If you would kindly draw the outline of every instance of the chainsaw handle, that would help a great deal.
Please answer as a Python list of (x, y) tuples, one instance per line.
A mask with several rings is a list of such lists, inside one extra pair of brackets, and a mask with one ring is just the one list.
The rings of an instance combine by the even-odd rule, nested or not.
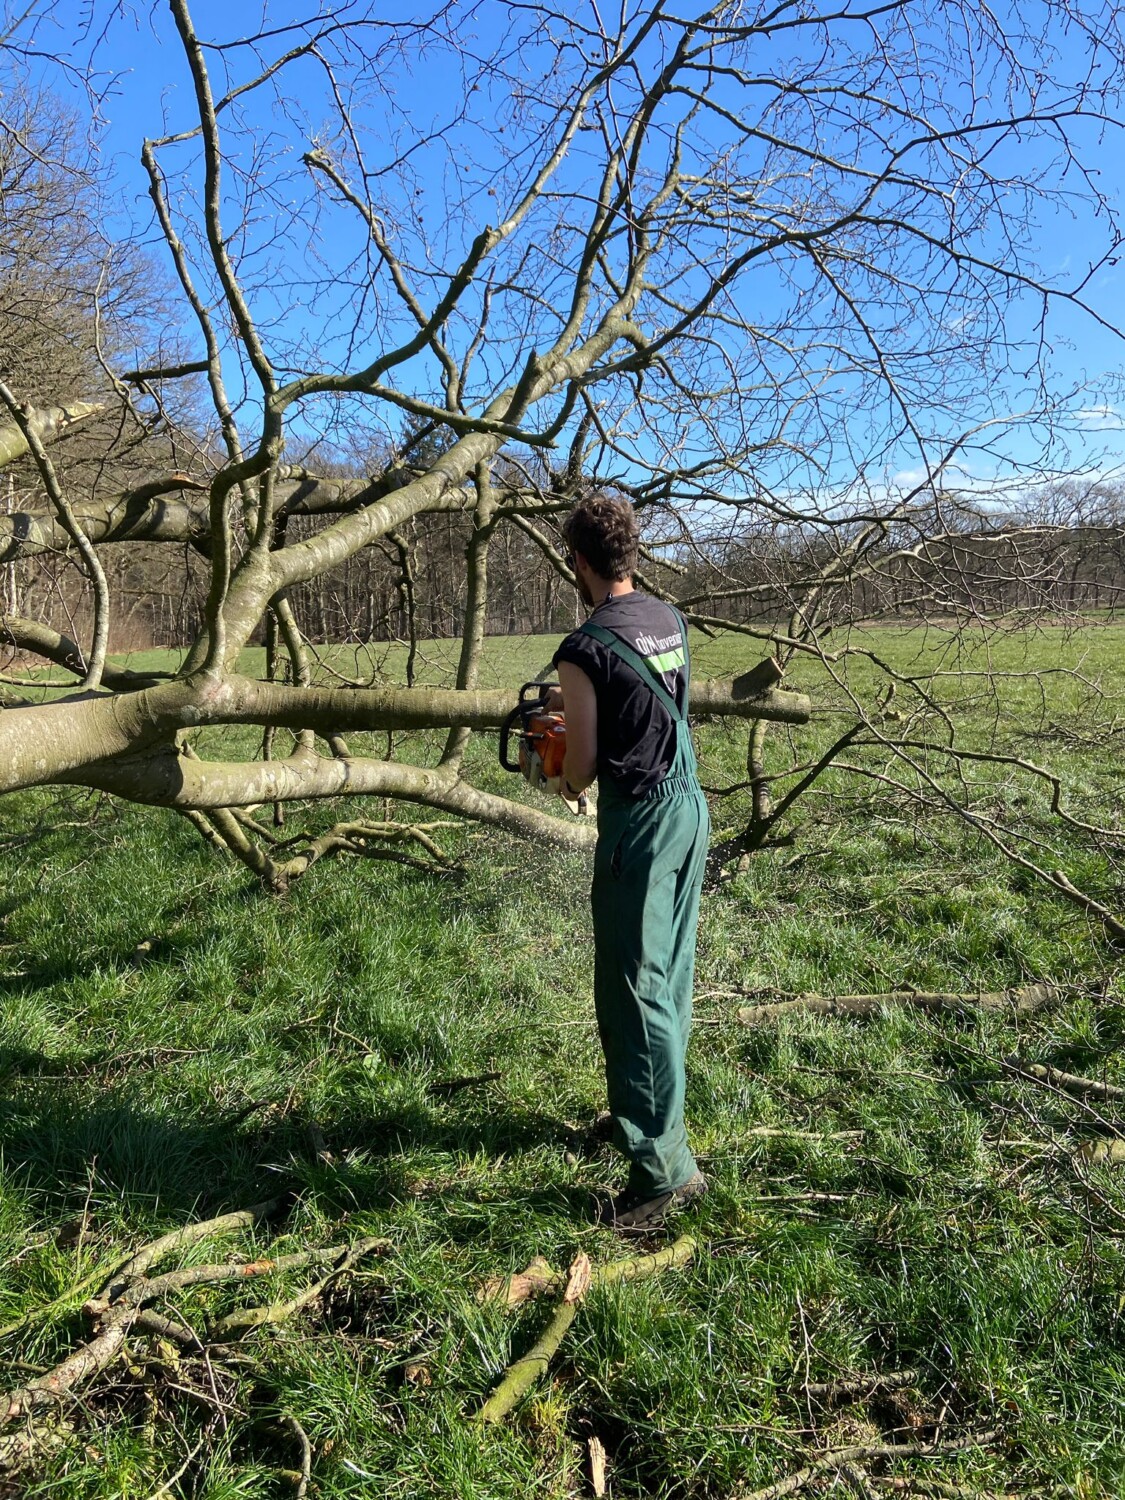
[(518, 704), (503, 722), (500, 732), (499, 759), (502, 768), (510, 772), (520, 772), (518, 760), (514, 763), (508, 759), (508, 751), (511, 730), (522, 716), (522, 707)]

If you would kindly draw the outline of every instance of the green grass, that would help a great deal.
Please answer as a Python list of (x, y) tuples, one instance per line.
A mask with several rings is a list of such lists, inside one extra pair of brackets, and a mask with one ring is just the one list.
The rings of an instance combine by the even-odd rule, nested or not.
[[(540, 1254), (564, 1267), (579, 1249), (604, 1262), (624, 1248), (589, 1219), (590, 1193), (620, 1182), (620, 1164), (585, 1128), (603, 1100), (592, 1018), (586, 863), (470, 829), (446, 837), (468, 873), (442, 880), (382, 863), (318, 865), (282, 903), (263, 896), (174, 817), (75, 792), (20, 794), (1, 805), (0, 1325), (35, 1310), (161, 1231), (284, 1191), (296, 1195), (288, 1213), (267, 1228), (193, 1247), (179, 1261), (207, 1261), (384, 1234), (390, 1246), (291, 1323), (249, 1337), (238, 1364), (147, 1363), (159, 1350), (141, 1337), (77, 1410), (82, 1437), (10, 1483), (19, 1497), (150, 1495), (207, 1433), (176, 1493), (210, 1499), (288, 1495), (298, 1450), (276, 1421), (291, 1412), (309, 1432), (316, 1496), (560, 1497), (587, 1494), (586, 1440), (603, 1440), (617, 1497), (722, 1497), (777, 1481), (824, 1447), (910, 1438), (944, 1416), (949, 1430), (1000, 1429), (987, 1449), (873, 1465), (871, 1473), (1093, 1500), (1125, 1489), (1124, 1169), (1076, 1167), (1075, 1144), (1120, 1124), (1121, 1101), (1077, 1103), (1002, 1070), (1014, 1053), (1124, 1085), (1125, 975), (1097, 926), (1011, 867), (958, 820), (913, 808), (878, 783), (830, 771), (793, 814), (794, 844), (763, 853), (704, 898), (688, 1108), (694, 1144), (715, 1188), (693, 1221), (702, 1251), (686, 1270), (592, 1295), (547, 1379), (500, 1430), (481, 1431), (469, 1420), (508, 1362), (534, 1342), (546, 1310), (479, 1307), (476, 1287)], [(1125, 630), (1006, 637), (972, 649), (1007, 672), (1079, 666), (1084, 676), (1005, 677), (995, 706), (967, 680), (938, 687), (972, 745), (1002, 747), (1065, 770), (1068, 805), (1095, 821), (1123, 823), (1120, 744), (1082, 744), (1123, 709)], [(885, 1013), (860, 1021), (796, 1015), (765, 1029), (738, 1026), (739, 990), (991, 989), (1042, 979), (1061, 986), (1058, 1005), (1017, 1025), (1002, 1015)], [(1039, 787), (1004, 768), (976, 766), (964, 798), (1047, 838), (1075, 880), (1122, 909), (1115, 850), (1055, 829)], [(845, 727), (849, 692), (871, 693), (875, 669), (856, 656), (838, 683), (804, 663), (793, 670), (818, 707), (811, 726), (769, 738), (770, 771), (803, 761)], [(12, 1386), (71, 1349), (86, 1325), (75, 1303), (0, 1340), (3, 1379)], [(908, 673), (940, 663), (947, 640), (904, 629), (853, 636)], [(699, 730), (703, 779), (722, 788), (742, 778), (746, 734), (714, 723)], [(803, 1393), (812, 1381), (915, 1369), (910, 1389), (837, 1404)], [(259, 1297), (296, 1293), (306, 1273), (256, 1288), (197, 1290), (174, 1304), (194, 1323)], [(491, 643), (485, 683), (516, 683), (547, 659), (548, 641)], [(728, 638), (700, 644), (696, 669), (719, 676), (754, 662), (755, 644)], [(740, 792), (714, 801), (717, 832), (735, 832), (748, 812)], [(509, 792), (485, 737), (473, 750), (473, 777)], [(441, 1097), (430, 1083), (495, 1071), (499, 1080)], [(452, 648), (428, 642), (425, 671), (440, 681)], [(323, 1131), (335, 1163), (313, 1159), (308, 1122)], [(225, 1421), (212, 1425), (199, 1391), (222, 1396)], [(400, 754), (437, 751), (433, 735), (400, 745)], [(333, 810), (319, 807), (292, 820), (321, 827)], [(209, 752), (246, 753), (234, 735)], [(755, 1136), (761, 1124), (806, 1134)]]

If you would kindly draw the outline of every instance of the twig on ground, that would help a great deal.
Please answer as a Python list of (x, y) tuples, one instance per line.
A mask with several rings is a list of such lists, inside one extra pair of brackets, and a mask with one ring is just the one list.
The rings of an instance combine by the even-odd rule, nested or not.
[(908, 1388), (918, 1384), (919, 1372), (915, 1369), (905, 1369), (900, 1371), (884, 1372), (874, 1371), (866, 1374), (830, 1382), (807, 1383), (801, 1386), (801, 1394), (826, 1399), (842, 1399), (865, 1395), (874, 1391)]
[[(354, 1266), (359, 1260), (377, 1249), (386, 1248), (388, 1241), (381, 1237), (368, 1237), (351, 1246), (337, 1246), (325, 1251), (304, 1253), (303, 1264), (315, 1259), (339, 1258), (328, 1274), (305, 1289), (295, 1298), (235, 1311), (216, 1322), (209, 1331), (210, 1341), (219, 1341), (238, 1331), (256, 1328), (285, 1321), (313, 1301), (336, 1279)], [(289, 1257), (292, 1264), (298, 1257)]]
[(284, 1203), (284, 1198), (275, 1198), (247, 1209), (180, 1228), (156, 1239), (125, 1259), (115, 1263), (109, 1272), (100, 1266), (50, 1302), (30, 1310), (0, 1328), (0, 1339), (14, 1334), (57, 1311), (73, 1309), (93, 1286), (103, 1283), (103, 1288), (96, 1299), (109, 1305), (130, 1278), (139, 1275), (175, 1250), (205, 1238), (248, 1226), (278, 1210)]
[[(301, 1269), (311, 1264), (346, 1256), (352, 1248), (346, 1245), (334, 1245), (248, 1262), (238, 1262), (192, 1266), (134, 1283), (124, 1290), (112, 1310), (122, 1307), (131, 1310), (157, 1300), (170, 1292), (198, 1285), (211, 1285), (228, 1281), (248, 1280), (275, 1273)], [(385, 1246), (388, 1241), (369, 1239), (360, 1242), (366, 1253), (377, 1245)], [(95, 1315), (102, 1311), (99, 1302), (91, 1302), (86, 1307)]]
[(253, 1205), (245, 1210), (232, 1212), (176, 1229), (148, 1243), (118, 1266), (96, 1300), (108, 1305), (118, 1297), (130, 1279), (143, 1275), (154, 1265), (175, 1251), (210, 1237), (249, 1227), (277, 1212), (286, 1200), (278, 1197)]
[(199, 1335), (184, 1322), (174, 1321), (147, 1308), (138, 1309), (134, 1325), (158, 1336), (195, 1352), (202, 1352), (205, 1346)]
[(864, 1129), (853, 1129), (837, 1131), (816, 1132), (787, 1127), (756, 1126), (743, 1132), (744, 1137), (782, 1138), (821, 1141), (832, 1140), (848, 1140), (861, 1139), (865, 1134)]
[(781, 1480), (755, 1491), (737, 1490), (732, 1500), (781, 1500), (785, 1496), (797, 1493), (820, 1475), (855, 1462), (866, 1462), (877, 1459), (931, 1456), (962, 1451), (969, 1448), (987, 1446), (999, 1437), (998, 1430), (988, 1430), (943, 1442), (861, 1445), (827, 1451), (805, 1468)]
[(191, 1465), (203, 1447), (213, 1428), (211, 1423), (196, 1444), (189, 1451), (176, 1471), (166, 1480), (149, 1496), (147, 1500), (162, 1500), (173, 1492), (174, 1488), (184, 1476)]
[(301, 1456), (299, 1475), (299, 1481), (296, 1488), (296, 1500), (304, 1500), (311, 1478), (312, 1450), (310, 1441), (304, 1428), (293, 1414), (284, 1412), (281, 1419), (294, 1435), (299, 1443)]
[(929, 992), (907, 989), (877, 994), (861, 994), (834, 996), (811, 993), (789, 997), (777, 1002), (738, 1009), (737, 1018), (741, 1024), (752, 1026), (766, 1024), (788, 1014), (803, 1011), (825, 1015), (871, 1015), (888, 1006), (909, 1006), (927, 1010), (962, 1010), (974, 1008), (1024, 1014), (1041, 1009), (1054, 997), (1054, 989), (1045, 983), (995, 992), (969, 992), (963, 993)]
[(558, 1304), (546, 1328), (528, 1353), (508, 1367), (502, 1380), (478, 1414), (479, 1420), (487, 1423), (498, 1422), (511, 1412), (528, 1389), (546, 1373), (549, 1365), (578, 1311), (578, 1301), (563, 1301)]
[[(234, 1333), (284, 1321), (313, 1301), (332, 1281), (352, 1267), (362, 1257), (388, 1244), (383, 1238), (368, 1237), (353, 1244), (323, 1247), (250, 1262), (192, 1266), (150, 1277), (142, 1273), (173, 1250), (220, 1232), (251, 1225), (278, 1205), (277, 1201), (187, 1227), (154, 1240), (123, 1262), (100, 1295), (89, 1301), (84, 1309), (94, 1322), (93, 1336), (45, 1373), (0, 1396), (0, 1429), (26, 1417), (30, 1419), (22, 1431), (0, 1439), (0, 1469), (18, 1467), (71, 1432), (70, 1424), (49, 1420), (37, 1423), (34, 1416), (102, 1373), (121, 1353), (131, 1331), (139, 1327), (207, 1356), (208, 1346)], [(158, 1314), (149, 1306), (172, 1292), (195, 1286), (212, 1285), (298, 1269), (325, 1260), (336, 1262), (329, 1272), (294, 1298), (238, 1311), (218, 1320), (203, 1339), (186, 1324)]]
[(883, 1476), (874, 1478), (868, 1476), (869, 1482), (879, 1489), (906, 1496), (931, 1497), (935, 1500), (1025, 1500), (1024, 1496), (1012, 1491), (999, 1492), (980, 1490), (971, 1486), (954, 1484), (926, 1477)]

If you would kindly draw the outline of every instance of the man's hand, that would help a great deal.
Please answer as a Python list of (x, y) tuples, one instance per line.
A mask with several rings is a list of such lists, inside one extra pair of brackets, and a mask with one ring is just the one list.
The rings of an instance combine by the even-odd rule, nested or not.
[(544, 706), (547, 712), (564, 712), (564, 701), (561, 687), (556, 685), (548, 688), (545, 699)]

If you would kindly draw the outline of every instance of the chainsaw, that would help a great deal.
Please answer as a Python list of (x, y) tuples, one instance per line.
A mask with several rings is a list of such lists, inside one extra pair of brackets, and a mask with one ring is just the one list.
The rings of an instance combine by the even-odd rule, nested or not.
[[(502, 725), (500, 734), (499, 761), (503, 769), (521, 774), (533, 789), (552, 795), (559, 795), (571, 812), (581, 816), (589, 814), (589, 803), (585, 791), (571, 797), (564, 788), (563, 767), (566, 748), (565, 716), (561, 711), (548, 710), (546, 706), (549, 692), (558, 685), (541, 681), (532, 681), (521, 686), (517, 705)], [(518, 729), (518, 752), (515, 762), (509, 758), (510, 737), (514, 729)]]

